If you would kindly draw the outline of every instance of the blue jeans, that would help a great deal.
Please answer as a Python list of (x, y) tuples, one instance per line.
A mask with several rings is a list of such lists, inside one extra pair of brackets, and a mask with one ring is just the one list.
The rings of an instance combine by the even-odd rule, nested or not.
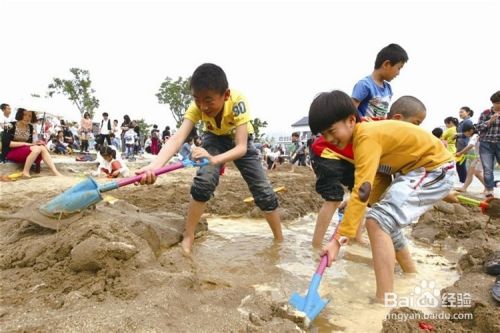
[[(265, 212), (270, 212), (275, 210), (278, 206), (278, 201), (261, 163), (261, 158), (252, 140), (248, 140), (247, 151), (243, 157), (233, 161), (236, 166), (239, 170), (255, 200), (256, 205)], [(193, 182), (191, 189), (191, 194), (194, 200), (202, 202), (206, 202), (211, 198), (219, 182), (219, 177), (220, 165), (207, 165), (202, 167), (198, 170)], [(231, 149), (235, 146), (233, 140), (230, 136), (218, 136), (211, 133), (205, 133), (202, 138), (202, 146), (212, 155), (217, 155), (225, 152)]]
[(484, 174), (484, 179), (487, 190), (491, 191), (495, 187), (494, 180), (494, 173), (495, 161), (500, 164), (500, 142), (494, 142), (480, 141), (480, 146), (479, 150), (480, 158), (483, 168)]

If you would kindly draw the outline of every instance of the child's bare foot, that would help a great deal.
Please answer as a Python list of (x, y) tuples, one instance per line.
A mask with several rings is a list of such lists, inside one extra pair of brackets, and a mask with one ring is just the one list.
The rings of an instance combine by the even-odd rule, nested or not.
[(59, 176), (62, 177), (63, 175), (59, 172), (55, 172), (54, 174), (55, 176)]
[(194, 236), (188, 236), (184, 234), (183, 239), (181, 243), (181, 247), (185, 255), (190, 255), (191, 253), (194, 242)]
[(353, 241), (353, 243), (358, 244), (362, 246), (367, 247), (369, 246), (369, 242), (363, 237), (362, 236), (360, 237), (356, 237)]
[(376, 297), (369, 297), (369, 303), (372, 304), (385, 304), (385, 302), (384, 298), (380, 298), (375, 296)]
[(29, 173), (25, 173), (23, 172), (20, 178), (23, 179), (27, 179), (31, 178), (30, 174)]

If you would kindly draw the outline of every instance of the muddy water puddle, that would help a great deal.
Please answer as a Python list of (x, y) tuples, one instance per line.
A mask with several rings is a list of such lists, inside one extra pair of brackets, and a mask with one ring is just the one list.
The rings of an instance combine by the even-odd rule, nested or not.
[[(311, 214), (283, 226), (285, 241), (281, 243), (274, 243), (266, 220), (209, 218), (209, 232), (195, 243), (197, 261), (204, 262), (203, 268), (208, 274), (239, 285), (252, 286), (256, 293), (264, 292), (276, 302), (286, 301), (294, 291), (305, 296), (311, 278), (319, 262), (318, 250), (312, 248), (311, 242), (316, 216)], [(341, 258), (325, 271), (319, 291), (322, 298), (327, 298), (331, 301), (312, 324), (311, 332), (378, 332), (382, 327), (382, 321), (391, 308), (371, 302), (376, 290), (374, 273), (371, 264), (371, 252), (369, 248), (358, 245), (351, 245), (341, 250)], [(454, 269), (455, 265), (443, 257), (436, 248), (415, 242), (407, 234), (413, 259), (417, 262), (418, 274), (407, 274), (397, 271), (395, 279), (395, 295), (394, 304), (405, 305), (401, 303), (415, 302), (426, 296), (438, 298), (441, 289), (452, 284), (459, 276)], [(419, 308), (417, 304), (409, 304), (425, 312), (433, 311), (431, 307)], [(327, 236), (334, 230), (332, 225)], [(214, 272), (212, 267), (217, 267), (218, 271)], [(244, 315), (246, 310), (240, 310)]]

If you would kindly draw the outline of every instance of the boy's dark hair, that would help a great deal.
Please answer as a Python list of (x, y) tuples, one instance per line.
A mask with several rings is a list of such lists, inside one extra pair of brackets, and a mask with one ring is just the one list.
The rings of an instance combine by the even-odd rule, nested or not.
[(10, 104), (2, 103), (0, 106), (0, 110), (5, 110), (9, 105)]
[(309, 125), (312, 133), (317, 134), (329, 128), (332, 124), (345, 119), (352, 115), (356, 115), (356, 121), (359, 122), (360, 120), (358, 112), (352, 101), (351, 97), (345, 93), (339, 90), (335, 90), (330, 92), (323, 92), (316, 96), (310, 106), (309, 113)]
[(108, 146), (103, 146), (100, 148), (100, 152), (101, 156), (111, 156), (114, 160), (116, 157), (116, 151), (110, 147)]
[(102, 113), (103, 118), (104, 117), (108, 117), (109, 116), (107, 112), (103, 112), (105, 113)]
[(443, 133), (443, 129), (439, 127), (432, 129), (432, 134), (439, 139), (440, 139)]
[(472, 117), (474, 113), (474, 111), (467, 106), (464, 106), (459, 109), (465, 110), (470, 117)]
[(374, 69), (380, 68), (384, 62), (388, 60), (392, 66), (400, 62), (405, 63), (409, 60), (408, 56), (406, 52), (402, 47), (397, 44), (390, 44), (381, 50), (380, 50), (376, 57)]
[(297, 137), (298, 139), (299, 135), (299, 132), (294, 132), (290, 135), (293, 137)]
[(458, 126), (459, 123), (457, 118), (453, 117), (450, 116), (450, 117), (445, 118), (444, 122), (445, 124), (452, 123), (456, 126)]
[(500, 90), (496, 92), (490, 97), (490, 101), (493, 103), (499, 103), (500, 101)]
[(221, 67), (214, 64), (209, 63), (205, 63), (196, 68), (193, 74), (190, 81), (190, 87), (192, 91), (202, 91), (207, 90), (219, 92), (222, 95), (228, 88), (228, 82), (225, 74)]
[(387, 118), (391, 119), (396, 114), (400, 114), (406, 118), (414, 116), (422, 112), (426, 112), (425, 106), (420, 100), (415, 97), (411, 96), (402, 96), (395, 101), (391, 106)]
[(470, 122), (465, 122), (462, 127), (462, 132), (466, 132), (471, 130), (475, 131), (472, 133), (477, 133), (477, 129), (475, 125)]
[(85, 113), (84, 111), (83, 118), (86, 118), (87, 115), (90, 119), (91, 118), (90, 113), (86, 111)]
[[(16, 112), (15, 119), (15, 120), (19, 121), (23, 119), (23, 115), (25, 111), (26, 113), (28, 110), (24, 108), (18, 108)], [(30, 123), (36, 123), (37, 121), (36, 113), (34, 111), (30, 111), (32, 112), (32, 117)]]

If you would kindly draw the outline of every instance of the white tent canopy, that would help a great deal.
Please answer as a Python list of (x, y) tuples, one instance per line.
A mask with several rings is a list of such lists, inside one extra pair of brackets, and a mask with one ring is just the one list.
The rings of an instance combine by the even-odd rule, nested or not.
[(81, 116), (77, 107), (69, 100), (61, 96), (55, 96), (54, 98), (36, 97), (28, 96), (30, 97), (22, 97), (10, 103), (14, 114), (18, 108), (24, 108), (31, 111), (35, 111), (40, 115), (44, 113), (50, 116), (72, 121), (76, 121), (80, 120)]

